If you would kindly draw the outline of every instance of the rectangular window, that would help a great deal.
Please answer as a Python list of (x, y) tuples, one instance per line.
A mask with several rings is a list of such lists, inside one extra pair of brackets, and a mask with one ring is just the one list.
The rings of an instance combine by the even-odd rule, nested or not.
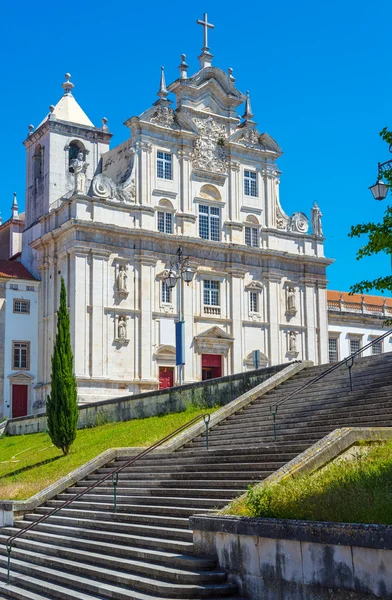
[(204, 239), (216, 241), (220, 241), (220, 209), (216, 207), (205, 205), (199, 205), (199, 236)]
[(29, 342), (13, 342), (12, 353), (13, 351), (13, 358), (12, 362), (13, 366), (12, 369), (24, 369), (29, 370), (29, 350), (30, 346)]
[(258, 231), (256, 227), (252, 227), (246, 226), (245, 229), (245, 244), (249, 246), (258, 247)]
[(162, 303), (171, 303), (171, 289), (167, 283), (166, 281), (162, 281), (162, 285), (161, 298)]
[(258, 196), (257, 185), (257, 173), (253, 171), (244, 170), (244, 191), (245, 195), (249, 196), (256, 197)]
[(204, 280), (204, 305), (211, 306), (220, 306), (219, 297), (219, 282), (212, 280)]
[(30, 312), (30, 300), (14, 299), (13, 306), (13, 312), (16, 313), (25, 314), (29, 314)]
[(164, 152), (158, 151), (157, 154), (157, 177), (160, 178), (170, 180), (172, 179), (172, 154)]
[(358, 339), (350, 339), (350, 354), (352, 354), (360, 350), (360, 340)]
[(158, 218), (157, 216), (158, 226), (158, 231), (161, 232), (171, 234), (172, 232), (172, 215), (171, 213), (163, 212), (158, 212)]
[(337, 338), (329, 338), (328, 342), (329, 354), (329, 363), (333, 363), (338, 361), (338, 349), (337, 342), (338, 342)]
[(257, 292), (250, 292), (250, 297), (249, 295), (250, 303), (250, 312), (253, 313), (258, 313), (259, 311), (259, 293)]
[(378, 341), (380, 342), (376, 342), (371, 346), (372, 350), (372, 355), (378, 355), (382, 354), (382, 341)]
[(14, 290), (18, 290), (18, 284), (10, 284), (10, 289)]

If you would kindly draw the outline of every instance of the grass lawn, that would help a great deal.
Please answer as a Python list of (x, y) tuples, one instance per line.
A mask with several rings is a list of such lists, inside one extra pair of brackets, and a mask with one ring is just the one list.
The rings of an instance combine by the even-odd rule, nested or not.
[(281, 482), (270, 486), (250, 488), (244, 500), (236, 500), (224, 510), (225, 514), (234, 514), (243, 516), (326, 521), (353, 523), (384, 524), (392, 525), (392, 441), (360, 449), (359, 455), (351, 460), (338, 460), (317, 472)]
[(7, 436), (0, 438), (0, 499), (8, 499), (21, 500), (29, 497), (85, 463), (107, 449), (118, 447), (149, 446), (167, 435), (199, 414), (208, 412), (212, 413), (215, 409), (204, 409), (191, 407), (184, 412), (149, 418), (117, 423), (111, 423), (78, 431), (76, 440), (72, 447), (68, 456), (63, 456), (61, 451), (52, 445), (49, 435), (45, 433), (34, 434), (19, 436)]

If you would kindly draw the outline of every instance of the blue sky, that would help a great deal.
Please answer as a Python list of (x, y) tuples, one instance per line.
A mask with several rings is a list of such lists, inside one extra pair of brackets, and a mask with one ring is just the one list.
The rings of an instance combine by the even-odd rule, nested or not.
[(214, 57), (213, 64), (223, 69), (233, 67), (237, 87), (244, 92), (249, 89), (258, 129), (272, 134), (285, 152), (278, 164), (282, 171), (281, 200), (285, 212), (303, 211), (309, 215), (312, 202), (316, 199), (322, 211), (327, 255), (337, 260), (328, 270), (329, 288), (346, 290), (359, 279), (390, 273), (390, 258), (383, 256), (356, 261), (355, 252), (362, 242), (346, 237), (352, 223), (381, 219), (387, 203), (373, 201), (368, 188), (375, 181), (377, 161), (389, 160), (388, 148), (377, 135), (384, 126), (392, 127), (390, 37), (384, 24), (392, 21), (392, 5), (389, 0), (379, 0), (373, 6), (362, 0), (331, 0), (327, 3), (281, 0), (274, 4), (263, 2), (241, 4), (206, 0), (201, 4), (172, 2), (168, 4), (155, 1), (136, 3), (120, 0), (112, 4), (89, 0), (79, 3), (32, 2), (24, 0), (8, 4), (0, 26), (0, 43), (2, 62), (1, 126), (3, 143), (1, 148), (2, 186), (0, 209), (4, 220), (9, 217), (13, 191), (17, 191), (20, 205), (24, 207), (25, 164), (23, 142), (30, 123), (37, 125), (61, 95), (65, 72), (71, 72), (75, 96), (96, 126), (106, 115), (115, 145), (129, 136), (123, 124), (125, 119), (143, 111), (155, 101), (161, 65), (165, 66), (168, 83), (177, 78), (181, 52), (186, 54), (191, 73), (197, 71), (203, 29), (194, 22), (206, 11), (215, 28), (210, 35), (210, 46)]

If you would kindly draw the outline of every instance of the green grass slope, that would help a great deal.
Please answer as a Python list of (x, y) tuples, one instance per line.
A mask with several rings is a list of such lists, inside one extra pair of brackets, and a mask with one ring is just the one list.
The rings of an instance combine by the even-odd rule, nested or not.
[(363, 447), (355, 458), (348, 460), (337, 460), (317, 472), (281, 482), (271, 486), (250, 488), (244, 500), (236, 500), (223, 512), (243, 516), (326, 521), (337, 522), (379, 524), (392, 524), (392, 441), (368, 447)]
[(90, 460), (105, 450), (116, 447), (128, 447), (143, 446), (147, 447), (169, 434), (201, 413), (212, 412), (216, 409), (203, 410), (199, 408), (191, 407), (184, 412), (117, 423), (111, 423), (88, 429), (78, 430), (76, 440), (67, 456), (63, 456), (61, 451), (53, 446), (47, 433), (33, 434), (21, 436), (7, 436), (0, 438), (0, 499), (10, 499), (17, 500), (26, 499)]

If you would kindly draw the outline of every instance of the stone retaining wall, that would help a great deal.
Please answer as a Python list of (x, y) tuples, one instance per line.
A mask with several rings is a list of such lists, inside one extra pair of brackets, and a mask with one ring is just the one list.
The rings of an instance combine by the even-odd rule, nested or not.
[(392, 526), (345, 524), (280, 520), (276, 519), (256, 519), (228, 516), (209, 517), (195, 516), (190, 519), (190, 526), (194, 531), (194, 550), (196, 554), (216, 557), (221, 567), (230, 573), (229, 578), (240, 586), (240, 596), (251, 600), (330, 600), (369, 600), (379, 598), (392, 598)]
[[(223, 406), (269, 378), (289, 365), (277, 365), (277, 366), (260, 369), (223, 377), (212, 380), (188, 384), (180, 387), (176, 387), (98, 402), (94, 402), (79, 407), (79, 414), (78, 429), (90, 427), (109, 422), (117, 422), (184, 411), (188, 406), (193, 405), (203, 408), (219, 405)], [(6, 433), (10, 435), (18, 435), (41, 432), (45, 431), (47, 426), (45, 414), (11, 419), (7, 422)]]

